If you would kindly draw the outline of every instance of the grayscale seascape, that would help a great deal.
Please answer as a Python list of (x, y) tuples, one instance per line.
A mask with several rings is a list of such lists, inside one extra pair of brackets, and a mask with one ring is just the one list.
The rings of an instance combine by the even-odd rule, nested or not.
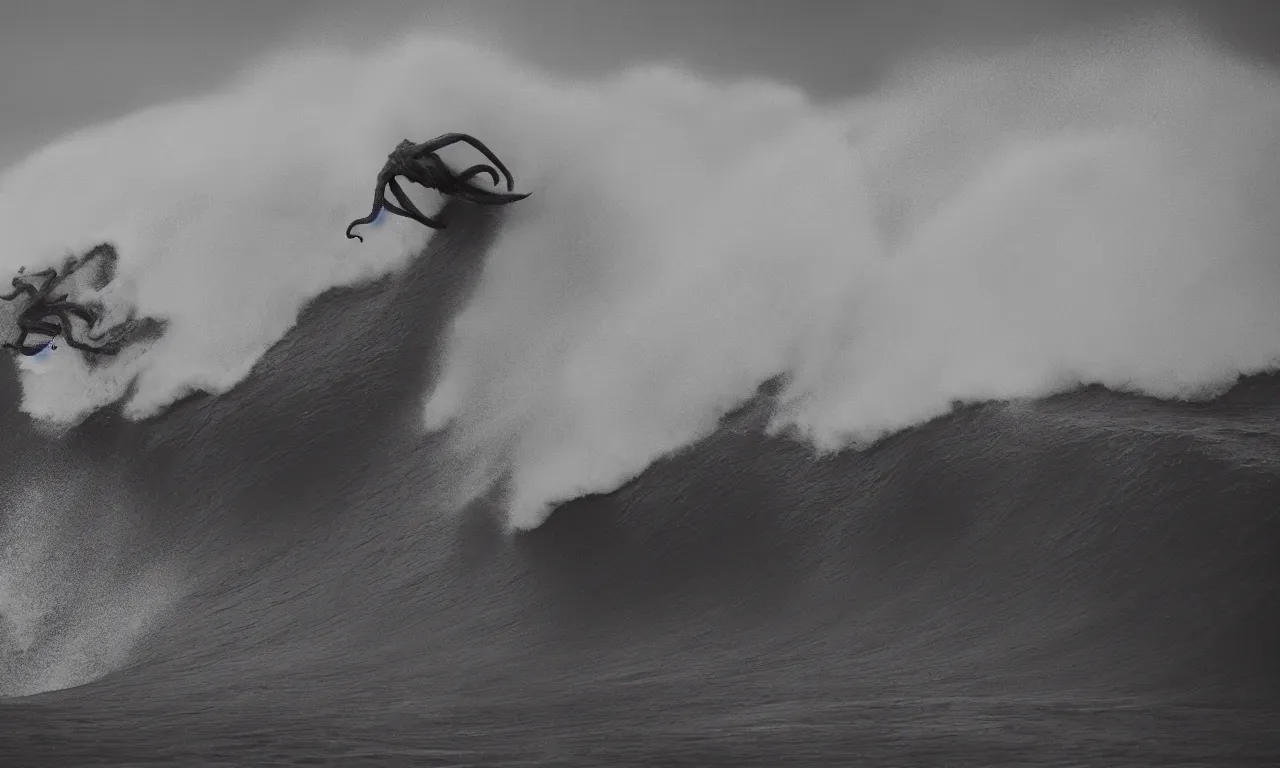
[[(72, 297), (100, 303), (107, 323), (146, 318), (157, 330), (110, 357), (64, 349), (0, 364), (0, 766), (1278, 766), (1280, 761), (1280, 75), (1280, 8), (1253, 4), (945, 3), (776, 5), (531, 2), (422, 7), (228, 4), (224, 23), (184, 2), (162, 10), (116, 2), (94, 23), (69, 6), (0, 12), (0, 67), (45, 44), (77, 51), (84, 74), (0, 74), (0, 283), (108, 242), (119, 255), (103, 285), (73, 284)], [(388, 214), (344, 238), (346, 224), (368, 212), (376, 174), (395, 145), (458, 130), (482, 138), (512, 171), (522, 201), (490, 208), (412, 188), (421, 210), (448, 219), (444, 230)], [(87, 69), (147, 70), (132, 90), (94, 95)], [(226, 52), (206, 73), (156, 39)], [(440, 152), (455, 169), (480, 161), (457, 145)], [(8, 340), (17, 314), (0, 301), (0, 333)]]

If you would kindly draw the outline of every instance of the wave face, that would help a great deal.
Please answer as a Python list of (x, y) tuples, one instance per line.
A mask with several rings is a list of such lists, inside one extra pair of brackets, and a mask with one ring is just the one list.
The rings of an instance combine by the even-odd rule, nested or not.
[[(0, 272), (42, 267), (106, 241), (121, 254), (116, 278), (100, 292), (114, 319), (132, 312), (166, 321), (164, 335), (94, 368), (64, 353), (3, 376), (3, 555), (0, 559), (0, 695), (31, 696), (0, 707), (0, 753), (49, 760), (226, 759), (259, 765), (289, 754), (360, 760), (605, 762), (930, 761), (948, 753), (984, 765), (1069, 759), (1113, 765), (1224, 759), (1267, 764), (1280, 691), (1278, 596), (1265, 574), (1280, 540), (1280, 386), (1269, 373), (1280, 360), (1280, 219), (1280, 79), (1172, 24), (1106, 37), (917, 62), (859, 98), (822, 104), (779, 82), (712, 82), (670, 67), (643, 67), (596, 81), (561, 81), (479, 47), (416, 37), (367, 55), (329, 50), (275, 57), (211, 95), (157, 107), (57, 140), (0, 177)], [(347, 241), (342, 228), (368, 210), (375, 172), (398, 140), (471, 132), (494, 149), (533, 197), (498, 211), (446, 206), (454, 225), (440, 233), (391, 217)]]

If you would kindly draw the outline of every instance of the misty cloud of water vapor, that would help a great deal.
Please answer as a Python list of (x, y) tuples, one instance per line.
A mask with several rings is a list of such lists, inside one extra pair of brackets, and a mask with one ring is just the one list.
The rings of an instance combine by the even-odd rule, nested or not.
[[(603, 151), (629, 172), (599, 199), (562, 203), (569, 183), (524, 212), (491, 252), (481, 289), (453, 328), (443, 381), (426, 408), (429, 427), (453, 421), (458, 444), (480, 459), (478, 489), (507, 476), (509, 520), (516, 529), (537, 526), (557, 502), (618, 487), (660, 457), (702, 438), (771, 376), (786, 378), (771, 429), (801, 437), (823, 452), (861, 444), (948, 412), (955, 401), (1035, 397), (1093, 382), (1165, 397), (1206, 397), (1280, 360), (1280, 264), (1274, 208), (1280, 200), (1280, 93), (1274, 76), (1232, 59), (1175, 27), (1094, 41), (1058, 43), (973, 59), (958, 57), (918, 65), (870, 96), (826, 110), (766, 86), (742, 85), (732, 92), (667, 73), (639, 72), (596, 94), (596, 107), (572, 118), (583, 136), (579, 159)], [(752, 102), (781, 129), (760, 134), (735, 120), (719, 127), (711, 154), (698, 129), (721, 114), (748, 115)], [(621, 129), (606, 130), (621, 98), (644, 107)]]

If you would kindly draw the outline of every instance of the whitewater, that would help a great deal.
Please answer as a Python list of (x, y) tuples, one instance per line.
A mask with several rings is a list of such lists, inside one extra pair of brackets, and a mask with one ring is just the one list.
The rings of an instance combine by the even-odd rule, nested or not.
[[(1272, 575), (1280, 528), (1280, 81), (1272, 68), (1171, 18), (1000, 47), (906, 56), (875, 82), (825, 100), (781, 79), (721, 78), (664, 63), (568, 78), (486, 45), (414, 32), (373, 48), (294, 44), (248, 65), (216, 89), (62, 135), (0, 173), (0, 275), (45, 268), (106, 241), (120, 254), (116, 276), (99, 289), (73, 282), (77, 298), (102, 301), (109, 324), (150, 317), (164, 330), (96, 362), (62, 347), (0, 371), (0, 765), (851, 765), (1275, 765), (1280, 754), (1280, 592)], [(451, 219), (440, 232), (391, 215), (344, 238), (347, 223), (369, 211), (378, 170), (397, 142), (468, 132), (492, 147), (530, 198), (502, 208), (471, 206), (411, 187), (420, 209)], [(440, 153), (456, 169), (481, 160), (459, 144)]]
[(302, 307), (328, 289), (368, 282), (403, 269), (434, 233), (398, 217), (369, 230), (364, 244), (341, 236), (345, 223), (367, 211), (376, 169), (400, 138), (422, 141), (449, 130), (475, 134), (496, 150), (532, 197), (508, 210), (476, 291), (449, 331), (441, 373), (423, 401), (422, 429), (445, 430), (473, 470), (461, 492), (468, 499), (503, 481), (511, 527), (536, 528), (560, 501), (616, 488), (657, 460), (705, 436), (768, 380), (783, 380), (769, 426), (825, 453), (860, 445), (943, 414), (958, 403), (1033, 398), (1092, 384), (1168, 398), (1208, 397), (1280, 361), (1280, 263), (1274, 206), (1280, 198), (1280, 89), (1274, 76), (1174, 26), (1081, 44), (1048, 43), (976, 56), (944, 56), (900, 69), (873, 93), (843, 102), (818, 104), (782, 82), (715, 82), (669, 67), (640, 67), (597, 80), (561, 81), (475, 45), (412, 36), (371, 54), (324, 49), (275, 55), (216, 93), (155, 107), (59, 139), (7, 171), (0, 182), (0, 270), (42, 267), (106, 241), (118, 246), (121, 274), (101, 296), (117, 317), (129, 311), (169, 321), (164, 338), (93, 370), (69, 354), (51, 371), (23, 378), (23, 411), (65, 428), (116, 401), (131, 419), (149, 419), (191, 392), (229, 392), (294, 324)]

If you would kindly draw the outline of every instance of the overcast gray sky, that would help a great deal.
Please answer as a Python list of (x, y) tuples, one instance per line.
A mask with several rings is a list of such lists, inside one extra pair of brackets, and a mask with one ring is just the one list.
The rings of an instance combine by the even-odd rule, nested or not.
[(1152, 7), (1201, 6), (1215, 28), (1260, 50), (1280, 39), (1280, 0), (795, 0), (418, 0), (48, 0), (8, 1), (0, 9), (0, 164), (8, 164), (53, 136), (170, 97), (197, 92), (219, 82), (253, 58), (287, 41), (316, 40), (370, 46), (411, 21), (445, 32), (498, 40), (540, 65), (568, 73), (600, 72), (643, 59), (679, 60), (715, 75), (770, 74), (799, 84), (819, 95), (845, 95), (864, 85), (896, 57), (916, 48), (1005, 42), (1074, 24), (1089, 23)]

